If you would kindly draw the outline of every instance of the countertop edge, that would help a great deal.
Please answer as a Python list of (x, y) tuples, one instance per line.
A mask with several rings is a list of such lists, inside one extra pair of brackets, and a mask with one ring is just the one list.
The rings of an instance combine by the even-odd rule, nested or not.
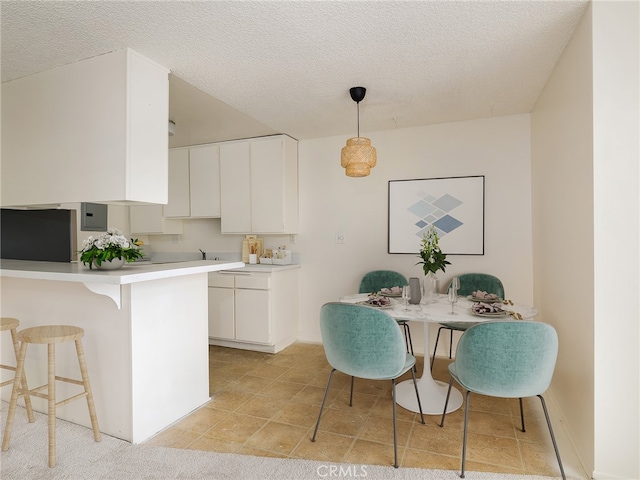
[(45, 280), (122, 285), (173, 277), (241, 268), (245, 266), (244, 262), (214, 261), (196, 261), (142, 265), (134, 263), (128, 263), (122, 269), (109, 271), (105, 270), (90, 269), (77, 264), (50, 262), (44, 262), (9, 260), (3, 260), (0, 264), (0, 276), (4, 278), (15, 278), (41, 280)]
[(302, 268), (300, 264), (274, 265), (264, 264), (245, 264), (244, 267), (240, 267), (240, 271), (249, 272), (254, 272), (259, 273), (261, 272), (266, 273), (272, 273), (287, 270), (293, 269), (297, 269)]

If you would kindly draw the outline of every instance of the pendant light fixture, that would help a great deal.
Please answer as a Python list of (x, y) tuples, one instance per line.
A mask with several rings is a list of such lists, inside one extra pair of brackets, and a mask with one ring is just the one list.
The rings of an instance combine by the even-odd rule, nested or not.
[(347, 140), (346, 146), (342, 148), (341, 155), (341, 166), (346, 169), (345, 174), (351, 177), (358, 177), (369, 176), (371, 168), (375, 167), (377, 159), (377, 153), (375, 148), (371, 146), (371, 141), (367, 138), (360, 137), (359, 132), (359, 102), (364, 99), (366, 92), (366, 87), (351, 87), (350, 92), (351, 97), (357, 104), (357, 116), (358, 120), (357, 129), (358, 136)]

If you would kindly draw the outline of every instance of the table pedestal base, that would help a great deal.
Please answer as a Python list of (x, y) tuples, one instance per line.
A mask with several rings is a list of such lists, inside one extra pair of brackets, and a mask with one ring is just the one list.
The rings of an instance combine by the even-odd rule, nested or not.
[[(425, 353), (424, 370), (421, 378), (417, 380), (417, 384), (422, 408), (424, 414), (435, 415), (441, 415), (443, 411), (447, 393), (448, 383), (434, 380), (429, 369), (429, 356)], [(413, 380), (400, 382), (396, 387), (396, 403), (402, 407), (419, 414), (419, 410)], [(453, 412), (462, 406), (463, 399), (460, 391), (452, 387), (446, 413)], [(429, 340), (430, 326), (429, 322), (424, 322), (424, 337), (425, 351), (428, 351), (430, 345)]]
[[(418, 389), (422, 408), (424, 414), (435, 415), (441, 415), (443, 412), (448, 387), (448, 383), (434, 380), (427, 373), (427, 378), (424, 377), (417, 380)], [(406, 409), (418, 413), (419, 411), (413, 380), (400, 382), (396, 387), (396, 400), (397, 404)], [(463, 397), (460, 391), (452, 387), (446, 413), (450, 413), (460, 408), (463, 402)]]

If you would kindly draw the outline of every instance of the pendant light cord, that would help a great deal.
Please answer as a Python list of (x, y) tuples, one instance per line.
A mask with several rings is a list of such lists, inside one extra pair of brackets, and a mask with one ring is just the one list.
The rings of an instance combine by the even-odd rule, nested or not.
[(359, 102), (357, 102), (357, 136), (360, 137), (359, 132)]

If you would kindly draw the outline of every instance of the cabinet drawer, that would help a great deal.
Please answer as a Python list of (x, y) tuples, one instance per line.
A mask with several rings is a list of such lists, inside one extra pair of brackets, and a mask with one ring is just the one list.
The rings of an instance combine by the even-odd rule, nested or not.
[(236, 288), (256, 289), (261, 290), (266, 290), (270, 289), (271, 276), (270, 274), (256, 273), (252, 273), (249, 275), (239, 275), (235, 276), (235, 284)]
[(235, 275), (229, 274), (222, 274), (215, 272), (209, 272), (208, 275), (208, 286), (211, 287), (234, 288), (234, 281)]

